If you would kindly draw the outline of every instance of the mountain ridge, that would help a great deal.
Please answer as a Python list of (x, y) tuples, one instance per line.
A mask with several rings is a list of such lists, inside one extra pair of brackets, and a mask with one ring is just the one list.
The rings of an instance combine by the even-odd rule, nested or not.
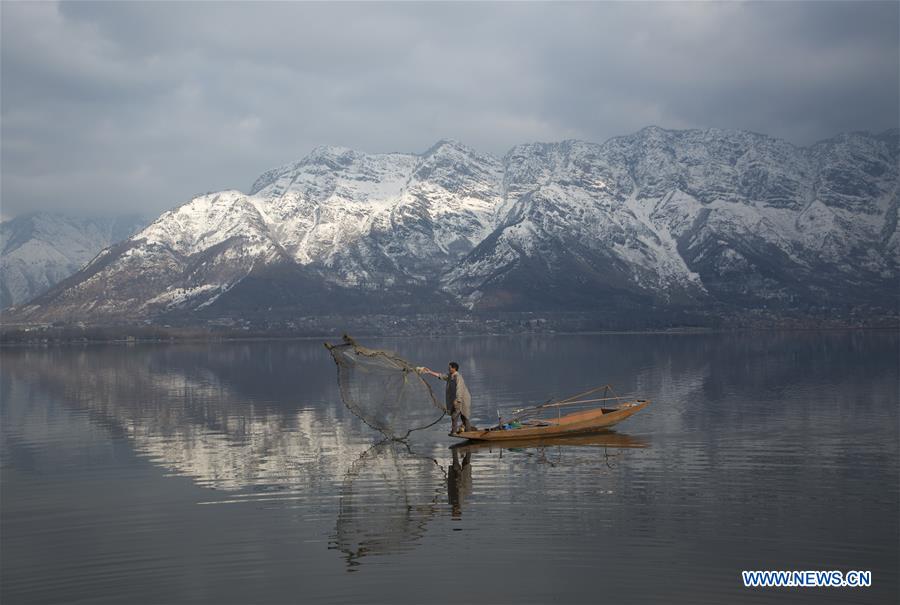
[(421, 309), (470, 311), (576, 311), (603, 313), (652, 313), (672, 309), (798, 309), (821, 306), (843, 309), (864, 304), (895, 313), (900, 241), (898, 234), (897, 129), (877, 133), (844, 133), (803, 148), (756, 132), (717, 130), (668, 130), (653, 126), (597, 144), (578, 140), (517, 145), (500, 158), (478, 152), (454, 140), (441, 140), (421, 154), (367, 154), (341, 147), (319, 147), (305, 158), (262, 173), (247, 194), (234, 190), (201, 195), (165, 213), (116, 252), (101, 271), (82, 275), (14, 311), (21, 321), (68, 321), (129, 316), (149, 320), (175, 316), (238, 315), (265, 310), (263, 291), (299, 292), (290, 282), (303, 283), (303, 304), (283, 306), (284, 315), (367, 308), (373, 311)]
[(73, 274), (89, 262), (103, 249), (129, 236), (149, 221), (137, 214), (108, 217), (85, 215), (81, 216), (58, 212), (31, 212), (0, 222), (0, 308), (25, 302), (44, 292), (63, 279)]

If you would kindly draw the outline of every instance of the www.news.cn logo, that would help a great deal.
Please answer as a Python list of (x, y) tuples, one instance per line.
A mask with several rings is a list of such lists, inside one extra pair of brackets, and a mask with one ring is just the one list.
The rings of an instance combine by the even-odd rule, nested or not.
[(870, 587), (872, 580), (871, 571), (849, 571), (845, 573), (836, 570), (828, 571), (742, 571), (743, 586), (750, 588), (755, 587)]

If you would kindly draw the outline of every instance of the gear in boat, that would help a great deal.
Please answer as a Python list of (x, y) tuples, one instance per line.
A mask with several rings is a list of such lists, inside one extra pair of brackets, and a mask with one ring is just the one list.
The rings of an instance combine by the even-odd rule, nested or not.
[[(611, 385), (602, 385), (568, 398), (514, 411), (513, 415), (505, 420), (498, 415), (498, 422), (495, 426), (482, 430), (461, 431), (451, 435), (457, 438), (480, 441), (490, 441), (509, 440), (584, 434), (605, 430), (626, 419), (649, 405), (650, 401), (643, 399), (625, 400), (626, 398), (614, 396)], [(617, 405), (583, 409), (562, 415), (563, 408), (610, 401), (621, 401)], [(595, 398), (584, 398), (602, 391), (604, 396)], [(556, 410), (556, 416), (541, 416)]]

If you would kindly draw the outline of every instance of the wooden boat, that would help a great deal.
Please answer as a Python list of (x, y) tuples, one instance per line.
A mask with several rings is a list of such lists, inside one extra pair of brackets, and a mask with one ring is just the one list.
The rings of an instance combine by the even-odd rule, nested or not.
[(605, 429), (598, 432), (588, 433), (577, 433), (546, 437), (541, 436), (528, 438), (497, 440), (469, 440), (453, 444), (450, 449), (465, 453), (473, 451), (500, 449), (523, 449), (557, 447), (586, 447), (626, 449), (637, 448), (647, 448), (651, 444), (645, 438), (628, 435)]
[(519, 427), (506, 429), (495, 427), (483, 430), (465, 431), (451, 435), (456, 438), (478, 441), (495, 441), (514, 440), (582, 434), (602, 431), (624, 420), (649, 405), (650, 400), (639, 400), (623, 403), (614, 407), (602, 407), (585, 410), (555, 417), (535, 419), (523, 421)]

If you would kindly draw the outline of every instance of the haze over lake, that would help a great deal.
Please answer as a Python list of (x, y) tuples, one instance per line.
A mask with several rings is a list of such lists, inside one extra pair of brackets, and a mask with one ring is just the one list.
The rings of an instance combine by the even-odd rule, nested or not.
[[(6, 603), (70, 601), (111, 602), (497, 602), (510, 603), (581, 602), (756, 603), (784, 600), (813, 603), (887, 603), (898, 598), (898, 458), (899, 336), (892, 331), (662, 335), (571, 335), (359, 340), (367, 346), (389, 348), (415, 364), (439, 368), (456, 359), (471, 391), (476, 424), (487, 425), (501, 412), (610, 381), (617, 392), (652, 399), (652, 405), (607, 434), (571, 445), (508, 449), (450, 449), (449, 420), (412, 436), (408, 445), (384, 442), (341, 404), (334, 364), (319, 340), (203, 344), (109, 345), (1, 349), (0, 600)], [(872, 570), (872, 587), (864, 589), (744, 589), (740, 571), (757, 569)]]

